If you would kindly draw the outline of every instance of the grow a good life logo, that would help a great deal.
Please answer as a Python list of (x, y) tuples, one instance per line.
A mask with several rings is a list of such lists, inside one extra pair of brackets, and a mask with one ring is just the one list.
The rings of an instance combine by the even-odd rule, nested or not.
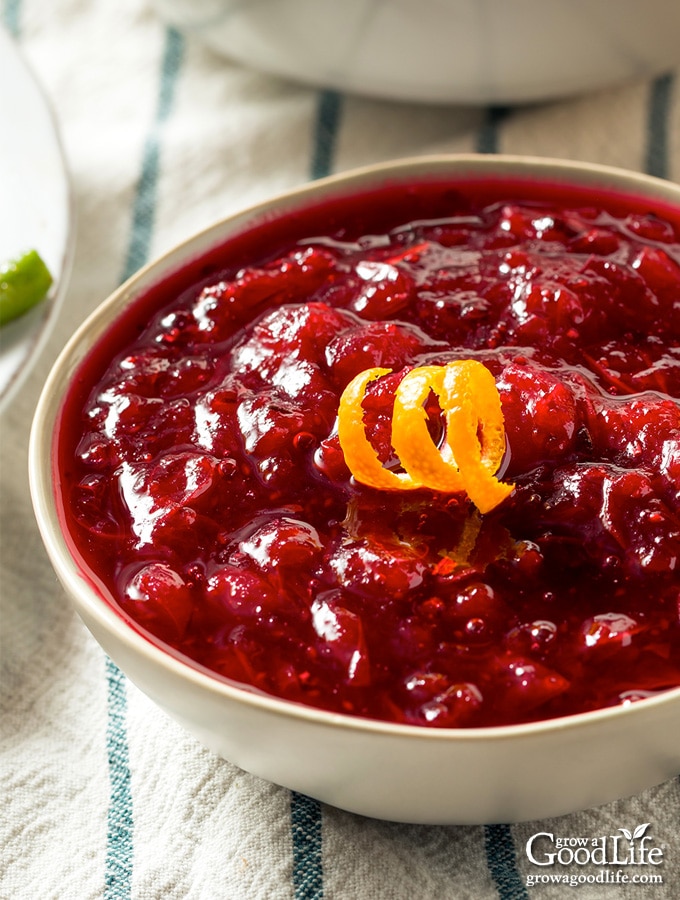
[(543, 883), (560, 883), (575, 886), (583, 884), (663, 884), (663, 876), (658, 869), (664, 862), (664, 847), (656, 845), (648, 831), (651, 823), (643, 823), (633, 829), (619, 828), (617, 834), (594, 837), (571, 836), (563, 837), (550, 832), (538, 832), (530, 837), (526, 845), (527, 860), (533, 865), (542, 869), (551, 868), (550, 872), (543, 871), (529, 874), (526, 880), (527, 886)]

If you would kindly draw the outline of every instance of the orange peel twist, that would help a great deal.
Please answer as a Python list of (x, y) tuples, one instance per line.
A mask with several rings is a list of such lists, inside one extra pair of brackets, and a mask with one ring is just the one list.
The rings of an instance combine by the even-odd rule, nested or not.
[[(465, 492), (481, 513), (485, 513), (496, 507), (513, 491), (514, 485), (501, 482), (495, 477), (505, 452), (505, 430), (500, 398), (493, 376), (485, 366), (474, 360), (460, 360), (441, 366), (424, 366), (413, 369), (402, 379), (395, 393), (391, 438), (392, 446), (405, 472), (392, 472), (383, 466), (369, 440), (364, 427), (362, 403), (370, 382), (390, 373), (391, 369), (375, 368), (364, 370), (349, 383), (341, 397), (338, 413), (338, 435), (347, 465), (358, 482), (382, 490), (408, 490), (423, 488), (452, 493)], [(441, 447), (435, 444), (428, 430), (425, 404), (431, 391), (435, 393), (445, 418), (445, 434)]]
[(368, 384), (379, 377), (389, 374), (392, 370), (383, 368), (372, 368), (363, 371), (348, 384), (341, 397), (338, 412), (338, 436), (347, 465), (357, 481), (372, 487), (389, 490), (413, 489), (422, 486), (414, 481), (409, 474), (392, 472), (384, 467), (368, 440), (364, 429), (362, 404)]

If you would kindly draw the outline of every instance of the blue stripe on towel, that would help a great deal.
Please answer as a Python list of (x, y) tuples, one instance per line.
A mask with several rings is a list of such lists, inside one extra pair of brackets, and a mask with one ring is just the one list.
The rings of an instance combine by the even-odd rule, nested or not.
[(486, 857), (489, 870), (499, 895), (500, 900), (527, 900), (528, 895), (518, 870), (514, 844), (510, 825), (499, 824), (486, 826), (484, 830)]
[[(128, 900), (131, 895), (134, 826), (126, 716), (127, 709), (126, 679), (114, 662), (107, 658), (106, 662), (108, 701), (107, 747), (110, 786), (104, 900)], [(145, 145), (141, 176), (138, 183), (134, 202), (130, 241), (122, 278), (123, 281), (146, 262), (153, 230), (160, 154), (160, 127), (167, 118), (172, 107), (174, 88), (181, 65), (183, 41), (177, 30), (167, 29), (162, 64), (156, 117)]]
[(293, 846), (293, 884), (295, 900), (320, 900), (323, 896), (322, 838), (322, 819), (320, 806), (318, 802), (296, 792), (291, 792), (291, 822)]
[(107, 657), (106, 666), (108, 697), (107, 750), (110, 785), (110, 801), (108, 815), (107, 849), (104, 900), (127, 900), (131, 895), (131, 885), (133, 850), (133, 824), (129, 754), (126, 729), (127, 702), (125, 680), (121, 670)]
[(476, 152), (488, 154), (498, 153), (500, 144), (499, 137), (500, 127), (509, 114), (509, 108), (504, 106), (491, 106), (486, 109), (483, 121), (477, 136), (476, 147)]
[(3, 23), (7, 31), (15, 38), (19, 38), (21, 29), (20, 27), (21, 15), (21, 0), (4, 0), (2, 11), (2, 17)]
[(668, 74), (657, 78), (652, 84), (649, 100), (648, 117), (648, 141), (647, 145), (645, 167), (648, 174), (663, 178), (669, 178), (669, 169), (668, 158), (669, 154), (668, 137), (669, 114), (674, 80), (672, 75)]
[(327, 90), (319, 94), (314, 137), (314, 146), (310, 169), (312, 180), (324, 177), (332, 171), (334, 159), (336, 140), (341, 114), (342, 100), (340, 95), (335, 91)]
[(145, 143), (141, 173), (137, 185), (134, 203), (131, 235), (122, 280), (125, 280), (146, 263), (149, 255), (150, 244), (154, 226), (156, 197), (160, 158), (160, 132), (172, 108), (174, 89), (182, 60), (184, 44), (182, 36), (173, 27), (166, 30), (166, 38), (162, 64), (160, 87), (155, 120)]

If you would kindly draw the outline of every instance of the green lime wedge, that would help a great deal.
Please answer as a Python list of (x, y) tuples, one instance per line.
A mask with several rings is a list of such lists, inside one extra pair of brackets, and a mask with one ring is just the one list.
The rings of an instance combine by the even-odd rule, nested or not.
[(36, 250), (30, 250), (19, 258), (10, 261), (0, 268), (0, 327), (8, 322), (21, 316), (45, 298), (52, 283), (52, 277), (46, 265)]

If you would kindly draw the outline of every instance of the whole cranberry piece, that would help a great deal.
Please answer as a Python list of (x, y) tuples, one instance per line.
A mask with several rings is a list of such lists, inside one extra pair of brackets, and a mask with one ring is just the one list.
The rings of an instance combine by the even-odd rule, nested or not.
[(510, 719), (523, 717), (532, 714), (547, 703), (565, 692), (569, 687), (569, 680), (556, 671), (537, 661), (526, 657), (509, 654), (496, 660), (494, 668), (494, 676), (497, 681), (497, 691), (495, 698), (498, 714)]
[(625, 222), (626, 229), (633, 234), (650, 241), (657, 242), (672, 242), (676, 240), (676, 234), (671, 224), (664, 220), (653, 214), (632, 213), (626, 217)]
[(207, 578), (204, 593), (206, 603), (201, 611), (202, 619), (224, 624), (226, 615), (226, 623), (236, 620), (263, 620), (279, 610), (279, 602), (275, 592), (263, 577), (251, 571), (231, 565), (217, 567)]
[(555, 648), (557, 636), (557, 625), (549, 620), (536, 620), (529, 622), (524, 622), (509, 631), (505, 638), (505, 644), (509, 650), (520, 655), (543, 658)]
[(607, 256), (613, 254), (619, 249), (620, 243), (620, 239), (613, 231), (600, 227), (593, 227), (581, 233), (571, 241), (569, 245), (571, 250), (575, 252), (596, 254), (602, 256)]
[(403, 311), (410, 303), (413, 297), (414, 283), (412, 277), (397, 266), (386, 262), (370, 260), (363, 260), (356, 265), (356, 273), (359, 277), (358, 292), (349, 306), (363, 318), (374, 320), (388, 319)]
[(603, 457), (626, 466), (644, 466), (668, 472), (673, 470), (672, 462), (680, 457), (680, 405), (677, 401), (650, 393), (645, 395), (620, 399), (596, 397), (589, 406), (585, 406), (587, 427), (594, 447)]
[(98, 397), (102, 409), (106, 410), (102, 430), (105, 436), (112, 438), (124, 439), (129, 437), (138, 438), (150, 421), (153, 421), (160, 412), (164, 404), (163, 399), (156, 397), (145, 397), (134, 393), (126, 394), (114, 393)]
[(452, 585), (449, 591), (439, 591), (447, 603), (443, 614), (448, 634), (456, 642), (473, 645), (485, 644), (501, 634), (505, 628), (507, 621), (512, 620), (512, 612), (491, 585), (481, 582), (472, 582), (456, 589)]
[(572, 535), (580, 541), (586, 552), (603, 558), (618, 557), (628, 575), (638, 577), (641, 571), (667, 573), (675, 572), (680, 558), (680, 518), (676, 510), (671, 509), (659, 495), (649, 474), (641, 469), (624, 469), (608, 464), (582, 464), (555, 471), (555, 492), (546, 502), (543, 515), (555, 530)]
[(356, 318), (344, 311), (335, 309), (324, 303), (304, 303), (280, 306), (267, 314), (247, 330), (245, 335), (232, 352), (232, 368), (237, 373), (255, 372), (260, 374), (265, 381), (271, 380), (281, 364), (293, 359), (300, 360), (317, 365), (324, 360), (326, 347), (339, 333), (356, 324)]
[(296, 436), (301, 433), (309, 434), (313, 437), (321, 437), (327, 435), (332, 425), (332, 419), (329, 414), (327, 418), (323, 407), (309, 407), (286, 396), (276, 389), (245, 395), (240, 401), (236, 409), (236, 419), (241, 436), (247, 452), (259, 458), (271, 455), (294, 454), (300, 449), (295, 440)]
[(335, 482), (348, 481), (351, 477), (351, 473), (346, 464), (344, 455), (337, 434), (333, 434), (326, 439), (321, 441), (314, 455), (313, 461), (315, 468), (327, 478)]
[(236, 413), (239, 393), (233, 386), (224, 385), (202, 395), (194, 405), (194, 443), (199, 447), (220, 457), (234, 457), (240, 453), (241, 444)]
[(509, 450), (507, 477), (530, 471), (546, 461), (553, 461), (568, 456), (575, 448), (579, 423), (574, 395), (568, 384), (561, 380), (555, 374), (535, 365), (512, 362), (504, 367), (497, 383), (505, 422), (506, 438)]
[[(132, 518), (132, 530), (138, 541), (138, 546), (154, 542), (156, 527), (168, 522), (180, 512), (186, 511), (196, 516), (195, 506), (206, 501), (219, 479), (218, 470), (219, 460), (209, 455), (188, 451), (167, 454), (152, 463), (125, 463), (118, 469), (118, 481), (120, 492)], [(175, 524), (181, 530), (181, 521)]]
[(634, 637), (640, 630), (638, 623), (631, 617), (622, 613), (611, 612), (597, 615), (586, 620), (581, 629), (582, 640), (585, 647), (589, 650), (607, 648), (623, 648), (630, 647)]
[(88, 432), (83, 437), (75, 450), (78, 457), (86, 467), (95, 471), (115, 470), (120, 461), (119, 452), (115, 441), (95, 432)]
[(176, 641), (183, 637), (192, 614), (193, 603), (191, 590), (179, 573), (169, 565), (161, 562), (152, 562), (139, 569), (126, 580), (123, 589), (123, 606), (141, 624), (162, 638)]
[(417, 671), (405, 679), (405, 687), (407, 694), (406, 702), (416, 723), (422, 723), (437, 727), (445, 727), (452, 728), (470, 726), (482, 707), (483, 701), (482, 693), (476, 685), (468, 682), (457, 682), (445, 675), (437, 672), (427, 672)]
[(426, 565), (421, 556), (412, 548), (399, 542), (395, 539), (394, 543), (386, 543), (367, 537), (362, 539), (340, 543), (331, 550), (327, 557), (327, 564), (333, 577), (348, 590), (364, 595), (380, 598), (386, 600), (400, 598), (422, 583)]
[(311, 525), (301, 520), (289, 517), (277, 517), (260, 526), (246, 538), (240, 541), (238, 547), (239, 551), (249, 557), (265, 571), (282, 567), (308, 567), (320, 557), (323, 547), (317, 530)]
[(511, 563), (515, 574), (526, 584), (536, 580), (543, 572), (545, 560), (540, 545), (530, 540), (522, 540), (515, 543), (513, 550), (514, 552), (511, 558)]
[(656, 247), (645, 246), (637, 254), (631, 264), (632, 268), (638, 272), (655, 293), (657, 297), (664, 305), (669, 304), (669, 311), (672, 310), (673, 299), (677, 297), (680, 290), (680, 265), (663, 249)]
[(345, 681), (357, 686), (369, 685), (371, 678), (369, 656), (361, 618), (353, 611), (342, 605), (340, 591), (329, 591), (321, 594), (312, 602), (311, 611), (313, 628), (321, 642), (318, 646), (321, 654), (329, 656), (342, 667), (342, 676)]
[(437, 346), (422, 331), (414, 326), (395, 322), (376, 322), (358, 325), (341, 333), (328, 344), (325, 355), (327, 365), (334, 383), (342, 389), (353, 378), (363, 370), (376, 367), (400, 369), (413, 362), (418, 353), (428, 346)]
[(207, 342), (219, 343), (229, 338), (237, 326), (271, 305), (283, 306), (310, 297), (332, 274), (335, 264), (334, 256), (321, 248), (308, 248), (304, 250), (298, 250), (261, 268), (256, 267), (244, 269), (232, 278), (225, 278), (203, 288), (191, 311), (193, 322), (191, 326), (192, 337), (196, 343)]

